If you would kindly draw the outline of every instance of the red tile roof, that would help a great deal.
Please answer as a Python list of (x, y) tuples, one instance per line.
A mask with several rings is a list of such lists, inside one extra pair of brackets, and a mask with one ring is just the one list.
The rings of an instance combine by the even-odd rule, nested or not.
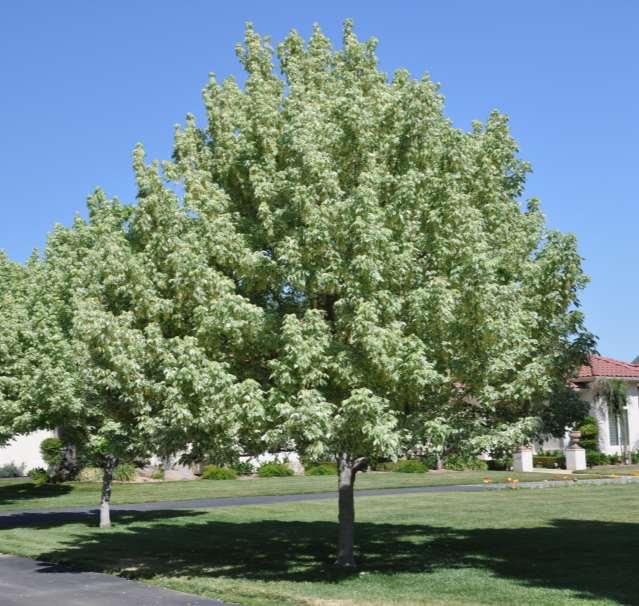
[(573, 381), (578, 381), (598, 377), (614, 377), (639, 379), (639, 364), (632, 364), (604, 356), (592, 355), (589, 359), (589, 363), (580, 367), (578, 375)]

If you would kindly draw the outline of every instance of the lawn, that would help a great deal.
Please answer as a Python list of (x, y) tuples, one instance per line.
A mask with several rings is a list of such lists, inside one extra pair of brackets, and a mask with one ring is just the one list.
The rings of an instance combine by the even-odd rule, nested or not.
[(44, 519), (27, 528), (19, 520), (0, 532), (0, 552), (19, 554), (137, 578), (147, 582), (252, 606), (419, 606), (515, 604), (537, 606), (639, 604), (639, 577), (635, 573), (639, 554), (639, 486), (575, 486), (549, 490), (515, 490), (474, 493), (448, 493), (359, 498), (356, 540), (361, 569), (355, 574), (340, 574), (332, 565), (336, 534), (335, 505), (319, 502), (221, 508), (212, 510), (147, 512), (143, 514), (115, 514), (115, 528), (99, 531), (91, 515), (61, 516), (53, 521)]
[[(217, 481), (203, 480), (144, 483), (115, 483), (113, 490), (112, 502), (121, 504), (173, 500), (245, 496), (296, 494), (332, 491), (336, 489), (336, 479), (332, 476), (296, 476), (283, 478), (259, 478)], [(99, 483), (82, 483), (76, 482), (38, 487), (25, 480), (0, 481), (0, 511), (73, 506), (93, 506), (99, 503), (100, 487)], [(391, 472), (371, 472), (358, 475), (356, 489), (367, 489), (481, 483), (488, 477), (494, 482), (504, 482), (508, 477), (522, 481), (551, 479), (554, 475), (545, 473), (530, 473), (467, 471), (447, 471), (421, 474), (411, 474)]]
[(579, 474), (586, 474), (594, 476), (610, 476), (633, 475), (639, 475), (639, 465), (604, 465), (602, 466), (597, 466), (581, 471), (575, 472)]

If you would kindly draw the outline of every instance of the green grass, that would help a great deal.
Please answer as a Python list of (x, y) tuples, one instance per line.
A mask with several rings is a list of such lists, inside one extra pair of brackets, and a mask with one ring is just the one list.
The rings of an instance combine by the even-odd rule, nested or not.
[(188, 511), (170, 511), (114, 514), (115, 526), (109, 530), (97, 529), (93, 515), (32, 519), (29, 528), (19, 516), (0, 532), (0, 552), (13, 553), (128, 576), (155, 584), (251, 606), (448, 606), (501, 604), (538, 606), (638, 604), (639, 578), (635, 573), (639, 554), (639, 486), (576, 486), (547, 490), (513, 490), (476, 493), (447, 493), (358, 498), (356, 539), (360, 569), (354, 574), (339, 573), (332, 565), (336, 538), (335, 505), (326, 501)]
[(579, 474), (586, 474), (594, 476), (615, 476), (639, 474), (639, 465), (609, 465), (597, 466), (581, 471), (575, 472)]
[[(275, 495), (335, 491), (336, 479), (330, 476), (295, 476), (283, 478), (258, 478), (216, 481), (207, 480), (147, 483), (114, 484), (112, 503), (129, 504), (157, 501), (225, 497)], [(0, 481), (0, 511), (73, 506), (93, 506), (99, 502), (100, 487), (99, 483), (83, 483), (75, 482), (37, 487), (27, 480)], [(486, 476), (496, 482), (503, 482), (509, 477), (523, 481), (530, 480), (551, 479), (552, 475), (545, 473), (530, 473), (467, 471), (459, 472), (447, 471), (442, 473), (408, 474), (389, 472), (370, 472), (357, 475), (356, 489), (394, 488), (401, 487), (482, 483)]]

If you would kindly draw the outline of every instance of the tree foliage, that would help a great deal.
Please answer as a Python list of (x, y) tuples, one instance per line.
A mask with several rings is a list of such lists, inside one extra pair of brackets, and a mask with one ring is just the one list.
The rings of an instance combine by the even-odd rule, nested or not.
[(89, 218), (53, 232), (42, 262), (34, 261), (38, 296), (33, 308), (42, 338), (31, 362), (46, 361), (30, 386), (42, 385), (43, 393), (28, 396), (50, 420), (53, 410), (75, 420), (93, 449), (116, 457), (158, 449), (173, 452), (189, 442), (194, 451), (287, 446), (315, 460), (335, 457), (340, 478), (340, 563), (352, 565), (353, 482), (369, 457), (393, 457), (446, 432), (456, 432), (478, 449), (521, 440), (539, 430), (539, 417), (593, 344), (579, 309), (578, 292), (586, 283), (574, 236), (547, 229), (537, 200), (521, 201), (529, 165), (520, 159), (505, 116), (496, 112), (467, 131), (454, 127), (443, 113), (443, 96), (427, 75), (415, 80), (403, 69), (389, 76), (378, 69), (375, 39), (359, 42), (347, 20), (340, 50), (316, 26), (308, 42), (294, 31), (275, 49), (249, 26), (237, 53), (246, 75), (243, 87), (232, 77), (220, 83), (212, 75), (204, 91), (206, 123), (200, 127), (191, 114), (176, 132), (172, 160), (147, 165), (140, 145), (133, 160), (138, 187), (138, 203), (130, 208), (97, 192), (89, 201)]
[(23, 372), (23, 357), (25, 346), (25, 336), (27, 321), (25, 294), (25, 269), (18, 264), (11, 261), (4, 253), (0, 251), (0, 311), (2, 322), (0, 333), (0, 410), (2, 414), (0, 418), (0, 445), (9, 440), (16, 432), (13, 420), (21, 415), (19, 407), (21, 387), (21, 379)]
[(574, 236), (547, 229), (537, 200), (520, 201), (529, 166), (519, 158), (504, 115), (495, 112), (466, 132), (454, 127), (443, 113), (443, 97), (428, 76), (415, 80), (403, 69), (389, 77), (378, 69), (374, 41), (359, 42), (347, 21), (340, 51), (316, 27), (307, 43), (294, 31), (275, 50), (249, 26), (238, 54), (247, 76), (243, 89), (232, 77), (219, 84), (213, 76), (203, 93), (208, 122), (201, 128), (191, 115), (176, 135), (173, 161), (163, 164), (165, 177), (183, 187), (183, 203), (193, 210), (193, 221), (219, 226), (212, 243), (223, 242), (214, 252), (230, 260), (237, 302), (260, 307), (269, 336), (264, 342), (268, 374), (265, 384), (274, 444), (289, 441), (309, 457), (337, 456), (348, 484), (366, 456), (394, 456), (423, 437), (416, 429), (437, 418), (459, 418), (485, 433), (495, 427), (494, 440), (530, 435), (544, 403), (561, 388), (593, 343), (578, 309), (578, 292), (586, 283)]
[(317, 27), (307, 44), (295, 31), (276, 49), (282, 76), (274, 71), (272, 47), (249, 27), (238, 54), (247, 74), (243, 90), (232, 78), (220, 84), (213, 77), (204, 91), (208, 122), (199, 128), (192, 117), (177, 131), (173, 162), (164, 164), (166, 176), (184, 186), (184, 200), (193, 206), (196, 220), (214, 207), (245, 260), (235, 288), (243, 300), (259, 303), (273, 332), (268, 403), (279, 418), (276, 426), (299, 447), (314, 454), (391, 455), (401, 449), (412, 415), (429, 416), (466, 408), (472, 418), (511, 420), (531, 413), (563, 384), (593, 343), (578, 309), (578, 292), (586, 283), (574, 237), (547, 229), (537, 201), (519, 202), (529, 165), (519, 159), (504, 116), (493, 112), (485, 124), (474, 123), (469, 133), (455, 128), (443, 114), (443, 98), (427, 76), (415, 81), (402, 69), (389, 78), (376, 67), (375, 40), (359, 43), (347, 21), (341, 50), (336, 51)]

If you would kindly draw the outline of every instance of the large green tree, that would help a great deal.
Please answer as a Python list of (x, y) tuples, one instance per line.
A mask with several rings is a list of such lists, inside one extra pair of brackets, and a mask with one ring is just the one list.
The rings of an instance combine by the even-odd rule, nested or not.
[[(109, 199), (99, 190), (89, 199), (87, 220), (78, 217), (70, 228), (57, 226), (49, 237), (43, 256), (35, 255), (25, 268), (0, 257), (3, 332), (0, 338), (0, 435), (6, 437), (42, 428), (63, 428), (66, 439), (73, 441), (104, 470), (99, 525), (108, 528), (113, 472), (118, 462), (188, 450), (203, 451), (213, 448), (233, 452), (259, 442), (262, 412), (260, 386), (248, 352), (260, 351), (255, 342), (262, 335), (263, 314), (260, 308), (237, 298), (233, 282), (216, 267), (226, 261), (215, 252), (214, 233), (207, 233), (205, 217), (194, 223), (191, 209), (179, 203), (174, 194), (165, 192), (152, 169), (144, 167), (140, 151), (134, 160), (141, 192), (135, 208)], [(231, 255), (232, 242), (224, 248)]]
[[(454, 127), (443, 113), (443, 98), (427, 76), (415, 81), (404, 69), (389, 77), (378, 70), (374, 40), (359, 43), (347, 21), (340, 51), (316, 28), (307, 43), (294, 31), (277, 47), (278, 73), (271, 45), (249, 27), (237, 53), (247, 75), (243, 87), (231, 78), (219, 84), (213, 76), (204, 91), (207, 123), (200, 127), (192, 116), (177, 130), (172, 160), (146, 165), (141, 147), (133, 160), (139, 189), (137, 205), (128, 208), (97, 193), (89, 203), (89, 218), (52, 234), (43, 262), (34, 269), (41, 292), (33, 306), (42, 343), (33, 349), (33, 365), (64, 379), (59, 390), (48, 388), (36, 398), (46, 418), (74, 418), (109, 465), (119, 457), (159, 450), (256, 447), (260, 442), (293, 447), (308, 458), (334, 457), (338, 464), (339, 565), (354, 566), (354, 482), (370, 457), (394, 457), (460, 427), (476, 449), (524, 440), (538, 430), (538, 421), (592, 343), (578, 308), (578, 292), (586, 283), (574, 237), (547, 229), (537, 201), (521, 202), (528, 165), (519, 159), (504, 116), (495, 112), (466, 132)], [(55, 385), (48, 375), (26, 389)]]
[(203, 222), (216, 258), (224, 259), (237, 306), (255, 305), (263, 310), (265, 331), (273, 336), (261, 341), (268, 375), (261, 381), (268, 394), (273, 443), (287, 441), (308, 457), (336, 457), (339, 477), (339, 565), (353, 566), (354, 481), (370, 457), (392, 457), (423, 440), (423, 425), (454, 413), (486, 432), (508, 433), (508, 422), (520, 435), (559, 389), (592, 343), (578, 308), (578, 292), (586, 282), (574, 237), (547, 229), (537, 201), (520, 202), (529, 165), (519, 159), (504, 116), (496, 112), (467, 132), (454, 127), (443, 113), (443, 98), (427, 75), (416, 81), (403, 69), (389, 77), (378, 69), (374, 41), (359, 42), (346, 21), (342, 48), (336, 51), (317, 26), (307, 43), (294, 31), (277, 48), (278, 74), (271, 45), (249, 26), (237, 53), (247, 75), (243, 88), (232, 77), (219, 84), (213, 76), (204, 91), (207, 124), (199, 128), (191, 115), (176, 135), (173, 160), (164, 164), (165, 196), (180, 190), (195, 223)]

